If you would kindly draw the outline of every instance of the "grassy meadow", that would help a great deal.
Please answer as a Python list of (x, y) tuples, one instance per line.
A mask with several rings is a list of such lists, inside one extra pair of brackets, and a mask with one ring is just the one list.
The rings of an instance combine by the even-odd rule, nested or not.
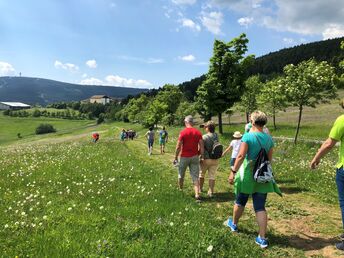
[[(217, 175), (215, 197), (210, 199), (204, 192), (201, 205), (194, 201), (191, 180), (187, 175), (184, 191), (177, 190), (177, 171), (172, 165), (177, 137), (181, 127), (168, 128), (170, 136), (165, 155), (160, 155), (156, 144), (152, 156), (147, 156), (146, 141), (143, 136), (147, 130), (136, 124), (110, 123), (96, 126), (88, 121), (78, 121), (44, 118), (13, 118), (0, 116), (0, 143), (1, 147), (0, 166), (0, 248), (2, 257), (197, 257), (339, 257), (343, 254), (333, 248), (336, 236), (340, 233), (341, 223), (336, 190), (334, 166), (337, 158), (337, 147), (323, 160), (318, 170), (311, 172), (307, 165), (319, 147), (318, 143), (300, 141), (295, 147), (288, 139), (276, 139), (276, 144), (273, 165), (277, 181), (284, 194), (282, 198), (273, 193), (268, 196), (267, 208), (270, 246), (267, 250), (261, 250), (254, 242), (257, 228), (250, 200), (239, 226), (240, 233), (234, 234), (222, 224), (232, 213), (234, 197), (232, 187), (227, 184), (229, 156), (223, 158)], [(332, 122), (332, 114), (323, 121), (306, 121), (301, 129), (300, 138), (325, 140)], [(52, 123), (58, 129), (58, 133), (33, 137), (32, 130), (42, 121)], [(294, 129), (292, 122), (284, 123), (280, 122), (276, 131), (271, 130), (274, 136), (293, 137)], [(243, 130), (244, 122), (234, 121), (235, 125), (225, 125), (225, 133), (221, 139), (224, 144), (229, 143), (234, 130)], [(138, 132), (138, 138), (133, 141), (119, 142), (119, 134), (122, 128), (132, 128)], [(90, 140), (91, 131), (100, 131), (100, 141), (94, 145)], [(324, 104), (314, 117), (324, 117), (328, 109)], [(18, 129), (22, 129), (23, 139), (16, 139)], [(287, 118), (281, 115), (278, 121)]]

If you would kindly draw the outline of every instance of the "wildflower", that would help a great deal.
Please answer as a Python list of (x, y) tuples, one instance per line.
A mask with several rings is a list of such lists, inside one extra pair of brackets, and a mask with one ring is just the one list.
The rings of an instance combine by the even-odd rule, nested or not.
[(48, 217), (45, 215), (43, 217), (44, 220), (47, 220)]
[(207, 249), (208, 252), (211, 252), (213, 250), (213, 246), (211, 245), (209, 245)]
[(4, 228), (8, 228), (9, 226), (10, 225), (6, 224), (5, 223)]
[(99, 208), (101, 211), (104, 207), (105, 206), (100, 206)]
[(169, 225), (172, 226), (175, 224), (172, 222), (171, 221)]
[(66, 210), (71, 211), (72, 209), (72, 207), (70, 207)]

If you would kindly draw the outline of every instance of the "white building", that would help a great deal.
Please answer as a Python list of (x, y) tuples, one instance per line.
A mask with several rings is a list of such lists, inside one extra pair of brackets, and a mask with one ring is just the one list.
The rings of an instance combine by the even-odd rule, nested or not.
[(0, 102), (0, 110), (14, 110), (27, 109), (31, 108), (31, 106), (20, 102)]
[(99, 103), (104, 105), (108, 103), (110, 103), (111, 99), (111, 98), (105, 95), (95, 95), (90, 98), (90, 103)]

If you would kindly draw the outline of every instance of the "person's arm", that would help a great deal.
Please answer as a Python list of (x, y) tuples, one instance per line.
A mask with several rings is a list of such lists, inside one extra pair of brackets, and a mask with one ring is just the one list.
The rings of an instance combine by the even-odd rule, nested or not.
[(202, 138), (200, 139), (198, 145), (199, 143), (199, 152), (201, 157), (201, 161), (205, 160), (204, 159), (204, 142)]
[(229, 152), (232, 147), (231, 145), (227, 147), (223, 153), (222, 156), (222, 157), (226, 156), (224, 155), (227, 154), (227, 152)]
[(247, 153), (248, 149), (248, 145), (246, 142), (242, 142), (240, 147), (239, 152), (234, 165), (232, 169), (231, 167), (231, 171), (228, 180), (230, 184), (232, 184), (234, 183), (234, 179), (235, 175), (242, 164), (245, 157)]
[(271, 148), (268, 153), (268, 158), (270, 162), (271, 164), (272, 162), (272, 160), (273, 148)]
[(180, 151), (182, 146), (182, 141), (178, 139), (175, 152), (175, 157), (174, 161), (177, 161), (179, 156)]
[(310, 168), (313, 169), (315, 169), (318, 165), (320, 162), (321, 158), (327, 154), (335, 145), (337, 142), (337, 140), (330, 138), (328, 138), (321, 146), (316, 154), (312, 160), (310, 164)]

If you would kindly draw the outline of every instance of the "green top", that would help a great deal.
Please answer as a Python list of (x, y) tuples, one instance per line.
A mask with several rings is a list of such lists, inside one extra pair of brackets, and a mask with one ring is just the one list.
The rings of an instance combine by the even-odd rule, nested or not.
[(339, 160), (336, 166), (338, 168), (342, 167), (344, 164), (344, 121), (344, 115), (340, 115), (336, 120), (330, 132), (329, 137), (337, 141), (340, 141), (339, 156)]
[[(235, 193), (238, 194), (240, 193), (251, 194), (258, 192), (259, 193), (265, 193), (274, 192), (282, 196), (282, 194), (275, 181), (264, 183), (259, 183), (253, 180), (253, 170), (256, 158), (261, 148), (260, 143), (267, 152), (274, 146), (274, 144), (271, 136), (265, 133), (261, 132), (251, 132), (243, 135), (242, 142), (245, 142), (248, 146), (248, 151), (243, 163), (239, 169), (236, 175), (235, 180)], [(257, 137), (260, 141), (258, 143)]]

